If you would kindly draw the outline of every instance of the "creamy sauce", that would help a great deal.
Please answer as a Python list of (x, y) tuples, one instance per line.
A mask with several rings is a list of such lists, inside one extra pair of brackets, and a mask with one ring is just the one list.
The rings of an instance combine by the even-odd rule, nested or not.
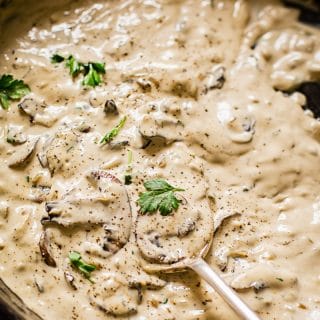
[[(191, 271), (174, 274), (153, 273), (147, 266), (162, 254), (170, 264), (213, 241), (206, 259), (263, 319), (320, 319), (320, 280), (318, 271), (320, 231), (320, 122), (313, 118), (310, 111), (304, 111), (305, 97), (293, 90), (304, 81), (320, 80), (320, 30), (298, 23), (296, 11), (285, 8), (275, 1), (234, 1), (150, 0), (92, 1), (91, 0), (32, 4), (16, 1), (1, 9), (0, 74), (11, 74), (27, 83), (33, 92), (20, 103), (12, 103), (8, 111), (0, 109), (0, 277), (28, 306), (45, 319), (160, 319), (164, 320), (185, 319), (238, 319), (214, 291)], [(161, 177), (173, 185), (186, 190), (179, 194), (184, 198), (178, 210), (166, 218), (158, 214), (141, 216), (136, 202), (140, 192), (144, 191), (143, 181)], [(66, 56), (72, 54), (81, 61), (105, 61), (106, 69), (103, 84), (94, 89), (82, 87), (80, 76), (72, 80), (63, 64), (52, 65), (50, 58), (56, 51)], [(68, 254), (71, 250), (80, 251), (84, 260), (97, 266), (93, 284), (69, 265)], [(98, 141), (126, 115), (127, 122), (112, 144), (101, 146)], [(132, 185), (123, 186), (124, 176), (128, 169), (128, 154), (132, 151)], [(117, 113), (105, 108), (106, 101), (115, 101)], [(7, 142), (8, 137), (15, 139), (15, 146)], [(215, 227), (213, 240), (207, 238)], [(161, 246), (153, 244), (160, 240)]]

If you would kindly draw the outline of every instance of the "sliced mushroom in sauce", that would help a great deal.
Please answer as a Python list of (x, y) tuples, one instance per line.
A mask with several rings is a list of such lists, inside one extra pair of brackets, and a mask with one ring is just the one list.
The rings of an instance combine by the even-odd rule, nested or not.
[(48, 236), (48, 231), (43, 231), (40, 238), (39, 245), (41, 255), (44, 261), (48, 266), (55, 267), (57, 266), (56, 262), (51, 252), (49, 234)]
[(25, 114), (29, 116), (30, 120), (33, 124), (37, 124), (42, 125), (46, 127), (50, 127), (57, 121), (60, 111), (59, 107), (47, 106), (45, 102), (31, 97), (27, 97), (18, 105), (19, 109)]
[(45, 206), (47, 214), (42, 220), (43, 225), (48, 226), (55, 224), (65, 228), (79, 227), (86, 228), (91, 225), (101, 226), (104, 234), (102, 243), (101, 245), (86, 241), (83, 242), (83, 247), (86, 252), (103, 257), (107, 257), (114, 254), (122, 248), (127, 242), (130, 235), (132, 214), (129, 199), (125, 188), (119, 179), (106, 171), (98, 170), (92, 170), (84, 178), (80, 180), (77, 186), (69, 192), (64, 195), (61, 200), (47, 202)]
[(9, 167), (14, 169), (26, 167), (30, 161), (31, 161), (35, 151), (37, 145), (38, 139), (37, 137), (32, 137), (24, 144), (16, 148), (13, 155), (9, 158), (8, 163)]

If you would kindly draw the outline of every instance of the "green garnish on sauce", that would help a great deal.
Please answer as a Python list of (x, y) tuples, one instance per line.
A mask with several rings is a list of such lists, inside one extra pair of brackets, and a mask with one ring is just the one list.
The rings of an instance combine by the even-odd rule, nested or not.
[(6, 74), (1, 76), (0, 81), (0, 104), (3, 109), (8, 109), (10, 104), (10, 101), (14, 100), (18, 100), (20, 99), (29, 93), (30, 93), (30, 89), (28, 85), (25, 84), (22, 80), (18, 80), (14, 79), (12, 75), (11, 75)]
[(51, 58), (51, 62), (55, 64), (58, 63), (65, 62), (65, 66), (69, 69), (69, 72), (72, 77), (75, 77), (82, 73), (85, 79), (82, 81), (83, 85), (94, 87), (98, 85), (102, 82), (101, 74), (105, 74), (105, 63), (99, 62), (90, 62), (86, 63), (80, 62), (72, 55), (68, 56), (68, 58), (63, 57), (63, 56), (58, 54), (54, 54)]
[(89, 264), (88, 264), (82, 260), (82, 258), (79, 252), (73, 251), (71, 251), (68, 256), (71, 264), (83, 274), (89, 281), (93, 282), (93, 280), (91, 278), (91, 274), (95, 269), (96, 271), (96, 266)]
[(182, 200), (177, 199), (174, 192), (180, 191), (184, 191), (184, 189), (174, 187), (165, 181), (161, 179), (154, 179), (156, 180), (151, 180), (144, 183), (144, 186), (147, 191), (139, 194), (138, 205), (140, 206), (140, 210), (142, 214), (153, 213), (159, 210), (161, 215), (166, 216), (170, 214), (173, 210), (177, 210)]
[(100, 144), (103, 144), (108, 143), (114, 139), (119, 133), (120, 131), (123, 127), (126, 121), (126, 116), (124, 116), (116, 126), (110, 131), (100, 140)]
[(77, 76), (80, 73), (82, 64), (80, 63), (71, 55), (66, 60), (66, 66), (69, 70), (70, 75), (73, 77)]
[(84, 64), (83, 67), (85, 71), (85, 76), (83, 82), (84, 85), (90, 86), (94, 87), (98, 85), (102, 82), (100, 74), (105, 74), (105, 67), (104, 63), (87, 63), (89, 64)]

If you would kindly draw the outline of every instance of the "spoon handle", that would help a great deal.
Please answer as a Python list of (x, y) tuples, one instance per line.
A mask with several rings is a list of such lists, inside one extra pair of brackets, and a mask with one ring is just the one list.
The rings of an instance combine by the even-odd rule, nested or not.
[(203, 259), (199, 258), (192, 262), (189, 266), (192, 269), (199, 275), (213, 288), (217, 291), (235, 312), (245, 320), (261, 320), (247, 305), (238, 295), (234, 290), (230, 288), (218, 274), (214, 271), (212, 269)]

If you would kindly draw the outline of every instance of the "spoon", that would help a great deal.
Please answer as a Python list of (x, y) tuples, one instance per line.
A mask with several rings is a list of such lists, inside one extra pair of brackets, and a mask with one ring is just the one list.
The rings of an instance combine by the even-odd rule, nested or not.
[(164, 217), (158, 214), (150, 215), (138, 215), (136, 227), (136, 240), (141, 254), (146, 262), (142, 267), (148, 272), (164, 272), (168, 273), (185, 271), (188, 268), (193, 270), (209, 284), (242, 319), (251, 320), (261, 320), (240, 297), (233, 289), (229, 287), (219, 275), (206, 263), (204, 259), (210, 248), (214, 234), (213, 220), (209, 210), (202, 210), (189, 208), (187, 207), (179, 209), (174, 215)]
[(260, 319), (239, 296), (234, 290), (230, 288), (218, 274), (206, 263), (204, 259), (198, 258), (186, 265), (193, 270), (207, 282), (228, 304), (238, 315), (244, 319), (249, 320), (258, 320)]

